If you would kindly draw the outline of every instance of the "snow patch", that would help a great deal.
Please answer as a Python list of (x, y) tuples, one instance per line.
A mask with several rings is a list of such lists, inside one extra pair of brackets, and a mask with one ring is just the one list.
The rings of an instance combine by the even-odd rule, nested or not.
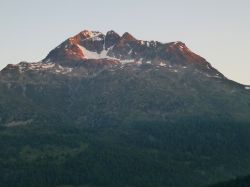
[(64, 74), (72, 72), (73, 68), (65, 67), (64, 67), (60, 65), (59, 65), (57, 70), (55, 71), (59, 71), (63, 74)]
[(104, 39), (100, 37), (99, 36), (98, 34), (96, 37), (95, 35), (92, 39), (91, 37), (92, 41), (103, 41)]
[[(81, 50), (84, 55), (83, 59), (108, 59), (120, 61), (122, 64), (135, 62), (135, 60), (133, 59), (124, 59), (122, 60), (114, 57), (108, 56), (108, 53), (109, 51), (112, 47), (106, 50), (102, 50), (101, 53), (99, 53), (87, 50), (86, 48), (80, 45), (77, 46), (81, 49)], [(132, 49), (131, 52), (132, 54)]]
[(157, 42), (156, 41), (152, 41), (149, 43), (155, 47), (157, 46)]
[(166, 63), (161, 62), (159, 65), (163, 67), (166, 67), (167, 66)]
[(130, 59), (126, 60), (121, 60), (119, 61), (123, 64), (129, 63), (133, 63), (134, 61), (134, 59)]
[(77, 45), (81, 50), (84, 55), (84, 58), (87, 59), (106, 59), (119, 60), (119, 59), (112, 57), (111, 57), (107, 55), (108, 51), (112, 48), (110, 48), (106, 50), (105, 49), (99, 53), (87, 50), (86, 48), (80, 45)]
[(144, 45), (145, 42), (141, 40), (140, 43), (142, 45)]
[(179, 50), (182, 51), (184, 50), (184, 47), (183, 46), (179, 46)]
[(56, 65), (53, 63), (49, 63), (47, 64), (43, 64), (40, 66), (44, 69), (47, 69), (52, 68)]
[(60, 66), (59, 64), (59, 66), (54, 63), (50, 62), (51, 63), (45, 63), (40, 62), (36, 63), (20, 63), (18, 66), (21, 73), (25, 72), (29, 70), (36, 71), (47, 71), (52, 72), (65, 74), (69, 73), (73, 71), (73, 68)]
[(246, 86), (245, 88), (246, 90), (250, 90), (250, 86)]
[(81, 50), (84, 55), (84, 58), (87, 59), (98, 59), (113, 58), (108, 56), (107, 57), (108, 50), (103, 50), (99, 55), (99, 53), (87, 50), (86, 48), (80, 45), (77, 45)]
[(138, 61), (136, 61), (137, 66), (138, 65), (141, 65), (142, 63), (142, 61), (140, 60)]
[(212, 76), (208, 74), (206, 74), (206, 76), (212, 78), (216, 78), (220, 79), (222, 78), (218, 75), (220, 74), (217, 74), (213, 76)]
[[(37, 63), (24, 63), (26, 64), (21, 63), (18, 65), (19, 69), (20, 72), (24, 72), (28, 70), (36, 70), (49, 69), (54, 67), (55, 65), (55, 64), (50, 62), (50, 63), (43, 63), (39, 62)], [(49, 60), (46, 60), (46, 62), (47, 62), (51, 59), (47, 59)]]

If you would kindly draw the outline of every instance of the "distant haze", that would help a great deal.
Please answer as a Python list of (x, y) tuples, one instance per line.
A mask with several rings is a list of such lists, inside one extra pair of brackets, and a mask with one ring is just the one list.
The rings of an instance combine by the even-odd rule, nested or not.
[(181, 41), (185, 43), (191, 50), (205, 58), (216, 68), (228, 78), (244, 84), (250, 84), (250, 10), (250, 0), (244, 0), (233, 1), (219, 0), (202, 1), (198, 0), (181, 1), (159, 0), (107, 0), (103, 1), (99, 0), (74, 0), (70, 1), (62, 0), (44, 0), (40, 1), (36, 0), (1, 0), (0, 7), (0, 67), (1, 69), (10, 63), (15, 64), (21, 61), (38, 61), (44, 58), (48, 52), (69, 37), (85, 29), (94, 30), (105, 32), (112, 29), (121, 34), (127, 31), (139, 39), (148, 40), (157, 40), (161, 42)]

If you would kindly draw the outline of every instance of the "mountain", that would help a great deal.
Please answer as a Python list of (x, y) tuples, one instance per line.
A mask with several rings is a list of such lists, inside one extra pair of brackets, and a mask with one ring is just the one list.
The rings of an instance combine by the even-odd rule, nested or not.
[(112, 30), (105, 34), (95, 31), (86, 30), (66, 40), (54, 49), (41, 61), (32, 63), (24, 62), (14, 65), (7, 65), (0, 73), (0, 174), (0, 183), (8, 187), (18, 187), (49, 186), (58, 187), (66, 185), (96, 187), (158, 187), (162, 186), (175, 187), (194, 187), (204, 186), (233, 178), (250, 174), (250, 116), (250, 95), (249, 86), (239, 84), (228, 79), (203, 58), (193, 52), (182, 42), (161, 43), (156, 41), (145, 41), (139, 40), (126, 32), (121, 36)]
[(17, 65), (10, 65), (3, 69), (2, 73), (6, 72), (8, 73), (16, 71), (23, 73), (27, 71), (41, 71), (50, 72), (55, 74), (59, 73), (74, 76), (85, 76), (92, 75), (108, 68), (121, 65), (135, 65), (139, 66), (142, 64), (150, 64), (154, 66), (171, 68), (173, 66), (185, 68), (188, 66), (194, 66), (194, 68), (201, 71), (207, 75), (220, 78), (225, 78), (222, 74), (213, 68), (206, 60), (190, 51), (183, 42), (174, 42), (165, 44), (154, 41), (144, 41), (135, 39), (130, 33), (124, 33), (121, 37), (113, 31), (109, 31), (106, 35), (96, 31), (90, 31), (84, 30), (75, 36), (68, 39), (50, 52), (45, 59), (38, 63), (30, 63), (22, 62)]

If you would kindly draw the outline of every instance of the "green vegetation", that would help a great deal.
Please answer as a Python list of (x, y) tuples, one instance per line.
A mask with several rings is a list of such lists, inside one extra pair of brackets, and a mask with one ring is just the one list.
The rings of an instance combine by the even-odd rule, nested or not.
[(0, 134), (0, 147), (1, 151), (0, 158), (0, 181), (7, 187), (24, 187), (43, 186), (54, 187), (62, 185), (84, 186), (92, 186), (96, 187), (103, 186), (120, 187), (131, 186), (137, 187), (166, 186), (201, 186), (210, 183), (250, 172), (249, 163), (250, 165), (250, 136), (249, 138), (250, 128), (247, 124), (221, 123), (205, 122), (201, 122), (194, 125), (186, 120), (184, 122), (179, 122), (168, 124), (164, 122), (140, 122), (125, 124), (125, 123), (118, 126), (107, 124), (103, 127), (84, 127), (71, 124), (66, 124), (62, 123), (46, 125), (34, 123), (27, 126), (2, 128)]
[(250, 173), (250, 94), (239, 85), (227, 80), (206, 77), (194, 72), (170, 72), (166, 69), (156, 71), (146, 67), (142, 71), (127, 69), (113, 71), (104, 71), (95, 77), (83, 79), (59, 77), (55, 79), (45, 75), (32, 76), (28, 74), (20, 76), (17, 80), (1, 81), (0, 88), (0, 186), (7, 187), (61, 187), (65, 186), (86, 187), (201, 187), (221, 181), (228, 180), (237, 176), (244, 176)]

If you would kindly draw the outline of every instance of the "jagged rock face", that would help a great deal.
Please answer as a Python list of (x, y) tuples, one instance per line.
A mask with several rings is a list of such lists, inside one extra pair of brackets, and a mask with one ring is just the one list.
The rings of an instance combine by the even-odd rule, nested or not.
[[(96, 31), (89, 31), (85, 30), (74, 36), (68, 39), (49, 53), (47, 57), (42, 61), (45, 63), (53, 62), (70, 66), (76, 62), (79, 63), (83, 63), (90, 59), (96, 59), (96, 62), (105, 59), (110, 62), (110, 66), (114, 65), (127, 63), (142, 64), (148, 64), (168, 66), (187, 66), (191, 65), (203, 70), (214, 75), (219, 74), (217, 75), (224, 76), (217, 71), (203, 58), (189, 50), (185, 44), (181, 42), (173, 42), (164, 44), (156, 41), (146, 41), (138, 40), (128, 33), (127, 32), (120, 36), (115, 31), (110, 31), (105, 35)], [(113, 62), (117, 60), (117, 64)]]
[(106, 50), (115, 45), (120, 39), (120, 37), (116, 32), (112, 31), (108, 31), (105, 38), (105, 48)]

